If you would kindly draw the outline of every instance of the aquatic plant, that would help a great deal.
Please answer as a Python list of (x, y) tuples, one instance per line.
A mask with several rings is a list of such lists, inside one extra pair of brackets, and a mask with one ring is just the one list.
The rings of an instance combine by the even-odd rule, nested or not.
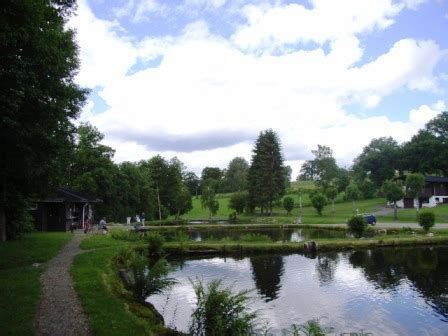
[(213, 280), (206, 287), (198, 278), (196, 282), (192, 282), (196, 296), (197, 303), (197, 307), (192, 316), (192, 321), (189, 328), (189, 334), (195, 336), (218, 336), (249, 335), (254, 333), (257, 315), (257, 312), (249, 312), (247, 309), (249, 291), (244, 291), (234, 294), (231, 288), (222, 288), (221, 284), (221, 280)]

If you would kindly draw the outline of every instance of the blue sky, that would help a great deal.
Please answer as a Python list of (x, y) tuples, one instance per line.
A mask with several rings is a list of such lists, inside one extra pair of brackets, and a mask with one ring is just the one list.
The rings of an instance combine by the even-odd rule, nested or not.
[(168, 158), (177, 156), (197, 173), (206, 165), (225, 167), (234, 156), (242, 156), (249, 160), (253, 143), (259, 131), (270, 127), (278, 132), (283, 143), (284, 155), (296, 175), (302, 162), (310, 157), (310, 150), (321, 144), (331, 146), (340, 165), (349, 166), (353, 159), (373, 137), (392, 136), (400, 142), (406, 141), (429, 120), (448, 107), (448, 3), (443, 0), (321, 0), (299, 1), (182, 0), (170, 1), (146, 0), (80, 0), (77, 15), (69, 24), (76, 29), (80, 48), (81, 70), (77, 79), (81, 85), (91, 88), (92, 92), (81, 119), (92, 123), (106, 135), (105, 142), (117, 149), (116, 161), (146, 159), (158, 153)]

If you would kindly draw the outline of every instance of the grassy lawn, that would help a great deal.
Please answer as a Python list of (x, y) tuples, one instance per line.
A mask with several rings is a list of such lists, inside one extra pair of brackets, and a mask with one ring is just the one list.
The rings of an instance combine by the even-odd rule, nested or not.
[(35, 262), (41, 263), (47, 261), (57, 254), (60, 249), (71, 239), (71, 235), (66, 233), (46, 233), (40, 232), (25, 235), (22, 239), (10, 242), (0, 243), (0, 286), (3, 290), (0, 293), (0, 322), (2, 335), (34, 335), (33, 323), (37, 305), (39, 300), (40, 288), (39, 277), (42, 271), (41, 268), (35, 268), (31, 266)]
[(95, 335), (162, 335), (165, 329), (158, 324), (150, 310), (134, 301), (130, 294), (124, 288), (111, 259), (115, 255), (122, 249), (139, 245), (124, 241), (116, 240), (107, 235), (93, 235), (83, 240), (81, 248), (94, 250), (78, 255), (75, 259), (71, 270), (75, 288), (81, 300), (83, 306), (89, 318), (92, 329)]
[[(395, 222), (417, 223), (416, 214), (416, 209), (398, 209), (398, 220)], [(436, 217), (436, 223), (448, 223), (448, 204), (443, 204), (436, 207), (429, 209), (434, 212)], [(383, 222), (394, 222), (393, 213), (389, 215), (378, 217)]]

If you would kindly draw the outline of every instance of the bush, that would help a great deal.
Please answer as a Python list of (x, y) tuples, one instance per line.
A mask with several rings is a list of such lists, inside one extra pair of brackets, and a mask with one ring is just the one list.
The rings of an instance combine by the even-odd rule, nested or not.
[(197, 307), (192, 316), (192, 321), (190, 327), (189, 334), (194, 336), (211, 335), (221, 335), (225, 336), (236, 335), (250, 335), (254, 333), (255, 325), (256, 313), (251, 313), (247, 311), (248, 296), (247, 298), (248, 291), (243, 291), (233, 295), (231, 288), (221, 288), (221, 280), (213, 280), (208, 285), (206, 289), (200, 280), (196, 283), (192, 283), (195, 291), (197, 303)]
[(238, 192), (233, 194), (230, 198), (228, 207), (234, 210), (239, 214), (243, 213), (247, 203), (248, 193), (246, 192)]
[(111, 237), (118, 240), (123, 240), (132, 242), (136, 242), (142, 240), (142, 235), (134, 231), (124, 230), (112, 230), (111, 233)]
[(348, 220), (347, 223), (349, 230), (357, 236), (357, 237), (361, 237), (365, 232), (367, 230), (368, 224), (364, 217), (360, 216), (354, 216)]
[(234, 224), (238, 222), (237, 213), (238, 212), (234, 211), (233, 212), (229, 214), (229, 222)]
[(283, 206), (285, 210), (286, 210), (288, 215), (290, 214), (294, 207), (294, 199), (292, 197), (288, 196), (283, 199)]
[(321, 193), (315, 193), (311, 198), (311, 202), (313, 206), (320, 217), (322, 215), (322, 211), (324, 207), (327, 203), (327, 198)]
[(150, 255), (153, 256), (161, 256), (163, 253), (163, 246), (165, 242), (164, 238), (160, 233), (156, 232), (152, 232), (150, 233), (149, 233), (144, 236), (144, 240), (148, 242), (148, 250)]
[(135, 252), (130, 254), (126, 264), (130, 273), (130, 280), (127, 286), (132, 292), (134, 297), (139, 301), (143, 302), (151, 295), (162, 293), (168, 288), (172, 286), (175, 282), (175, 280), (167, 277), (170, 268), (167, 262), (164, 258), (160, 258), (152, 267), (149, 267), (149, 260), (139, 253)]
[(425, 211), (421, 211), (418, 215), (418, 221), (419, 225), (423, 228), (425, 232), (428, 232), (430, 228), (434, 226), (435, 222), (435, 215), (432, 211), (426, 210)]

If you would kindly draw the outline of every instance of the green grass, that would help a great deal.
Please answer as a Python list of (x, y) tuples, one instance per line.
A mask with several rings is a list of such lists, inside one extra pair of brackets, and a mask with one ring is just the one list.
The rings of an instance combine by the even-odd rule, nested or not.
[(156, 320), (151, 310), (135, 301), (130, 293), (124, 289), (122, 283), (117, 274), (118, 270), (115, 267), (111, 259), (123, 249), (131, 247), (145, 248), (147, 244), (137, 244), (111, 238), (110, 235), (93, 235), (83, 240), (80, 248), (95, 250), (78, 255), (75, 259), (71, 271), (74, 282), (74, 286), (81, 300), (83, 306), (89, 318), (94, 335), (151, 335), (164, 333), (165, 329)]
[[(395, 221), (393, 217), (393, 213), (386, 216), (382, 216), (377, 218), (383, 222), (402, 222), (417, 223), (416, 214), (417, 214), (416, 209), (398, 209), (398, 220)], [(435, 216), (436, 223), (448, 223), (448, 204), (442, 204), (444, 205), (439, 205), (433, 208), (428, 209), (434, 212), (436, 217)]]
[(42, 269), (31, 266), (34, 263), (42, 263), (47, 261), (54, 257), (63, 246), (71, 239), (71, 235), (66, 233), (46, 233), (41, 232), (37, 233), (26, 234), (22, 239), (4, 243), (0, 243), (0, 288), (3, 288), (0, 292), (0, 325), (2, 326), (1, 335), (34, 335), (34, 330), (33, 323), (39, 299), (40, 291), (40, 284), (39, 279)]
[(67, 233), (39, 232), (24, 235), (21, 239), (14, 241), (9, 241), (4, 243), (0, 243), (0, 269), (5, 269), (22, 266), (26, 266), (36, 262), (41, 263), (47, 261), (57, 254), (58, 251), (71, 239), (71, 235)]

